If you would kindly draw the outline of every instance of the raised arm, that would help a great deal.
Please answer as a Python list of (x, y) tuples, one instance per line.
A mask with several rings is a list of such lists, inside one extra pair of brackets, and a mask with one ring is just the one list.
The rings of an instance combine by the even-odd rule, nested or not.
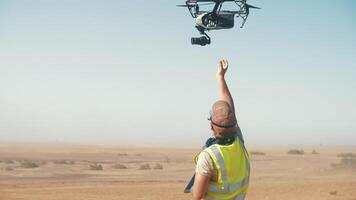
[(233, 99), (231, 95), (225, 80), (225, 74), (228, 69), (228, 61), (226, 60), (221, 60), (220, 62), (219, 60), (218, 69), (216, 75), (217, 82), (218, 86), (218, 91), (220, 100), (222, 100), (228, 102), (228, 103), (232, 109), (232, 110), (235, 115), (235, 111)]

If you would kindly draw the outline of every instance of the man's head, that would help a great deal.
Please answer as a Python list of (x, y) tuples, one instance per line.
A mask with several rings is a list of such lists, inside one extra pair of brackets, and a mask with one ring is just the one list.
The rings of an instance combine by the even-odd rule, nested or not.
[(219, 100), (213, 104), (210, 118), (211, 124), (211, 128), (214, 133), (214, 136), (217, 137), (224, 138), (232, 136), (236, 130), (237, 124), (236, 118), (234, 113), (231, 107), (227, 102)]

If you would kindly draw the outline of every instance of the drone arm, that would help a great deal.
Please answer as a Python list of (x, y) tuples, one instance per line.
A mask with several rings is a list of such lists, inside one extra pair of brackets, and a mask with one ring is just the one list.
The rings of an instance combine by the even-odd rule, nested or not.
[(242, 19), (242, 23), (240, 27), (241, 28), (243, 28), (247, 19), (248, 15), (242, 16), (244, 15), (240, 15), (240, 16)]

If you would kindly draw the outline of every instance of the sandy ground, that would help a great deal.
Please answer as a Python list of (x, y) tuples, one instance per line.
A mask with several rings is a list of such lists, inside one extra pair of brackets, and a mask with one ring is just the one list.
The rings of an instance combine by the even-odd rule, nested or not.
[[(46, 144), (0, 144), (0, 200), (115, 200), (119, 199), (128, 200), (158, 200), (162, 199), (175, 200), (191, 199), (190, 195), (182, 192), (187, 182), (193, 173), (194, 165), (192, 161), (199, 149), (157, 148), (106, 146)], [(356, 200), (356, 169), (335, 167), (331, 163), (339, 163), (341, 158), (336, 156), (340, 153), (352, 152), (356, 154), (356, 146), (316, 146), (312, 147), (304, 147), (305, 155), (291, 155), (287, 154), (289, 147), (248, 147), (251, 152), (256, 151), (263, 152), (267, 155), (252, 155), (252, 175), (247, 200)], [(23, 168), (20, 162), (25, 159), (40, 165), (35, 168)], [(101, 164), (104, 170), (90, 170), (89, 165), (96, 163)], [(126, 166), (129, 169), (114, 169), (113, 165), (118, 163)], [(151, 169), (139, 169), (144, 164), (149, 164)], [(159, 163), (164, 169), (154, 169)], [(314, 148), (319, 154), (310, 154)], [(61, 165), (58, 161), (68, 162)]]

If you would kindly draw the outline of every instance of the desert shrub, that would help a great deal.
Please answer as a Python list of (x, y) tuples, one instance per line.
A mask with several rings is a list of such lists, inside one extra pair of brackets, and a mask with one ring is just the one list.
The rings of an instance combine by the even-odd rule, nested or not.
[(342, 168), (346, 169), (344, 168), (351, 169), (356, 169), (356, 158), (350, 157), (345, 157), (341, 159), (339, 163), (331, 163), (331, 166), (337, 168)]
[(75, 164), (75, 161), (69, 160), (71, 161), (63, 160), (56, 160), (52, 162), (55, 164), (62, 164), (71, 165)]
[(340, 162), (340, 165), (347, 168), (355, 168), (356, 170), (356, 158), (342, 158)]
[(267, 155), (263, 152), (250, 152), (251, 155)]
[(119, 153), (116, 155), (121, 156), (128, 156), (128, 154), (126, 153)]
[(20, 161), (20, 167), (25, 168), (36, 168), (40, 166), (36, 163), (32, 161), (28, 160), (24, 160)]
[(312, 150), (311, 154), (319, 154), (316, 150)]
[(128, 167), (122, 164), (118, 163), (116, 165), (115, 163), (112, 167), (112, 168), (117, 169), (128, 169)]
[(8, 166), (3, 169), (6, 171), (13, 171), (15, 169), (9, 166)]
[(329, 194), (332, 195), (337, 195), (337, 191), (330, 191)]
[(336, 163), (331, 163), (330, 165), (335, 168), (341, 167), (340, 166), (340, 165)]
[(143, 164), (141, 164), (139, 168), (141, 170), (147, 170), (151, 169), (150, 165), (147, 163)]
[(292, 149), (293, 150), (290, 150), (289, 149), (288, 154), (297, 155), (304, 155), (304, 150)]
[[(3, 163), (8, 164), (13, 164), (14, 162), (15, 161), (8, 159), (4, 159), (6, 160), (2, 160)], [(0, 162), (1, 162), (2, 161), (0, 161)]]
[(337, 155), (337, 157), (346, 158), (356, 158), (356, 155), (353, 153), (341, 153)]
[(156, 163), (153, 168), (153, 169), (162, 170), (163, 169), (163, 165), (159, 163)]
[(54, 160), (53, 163), (56, 164), (67, 164), (67, 161), (65, 160)]
[(101, 164), (95, 163), (94, 164), (90, 164), (89, 167), (90, 170), (103, 170), (103, 168)]

